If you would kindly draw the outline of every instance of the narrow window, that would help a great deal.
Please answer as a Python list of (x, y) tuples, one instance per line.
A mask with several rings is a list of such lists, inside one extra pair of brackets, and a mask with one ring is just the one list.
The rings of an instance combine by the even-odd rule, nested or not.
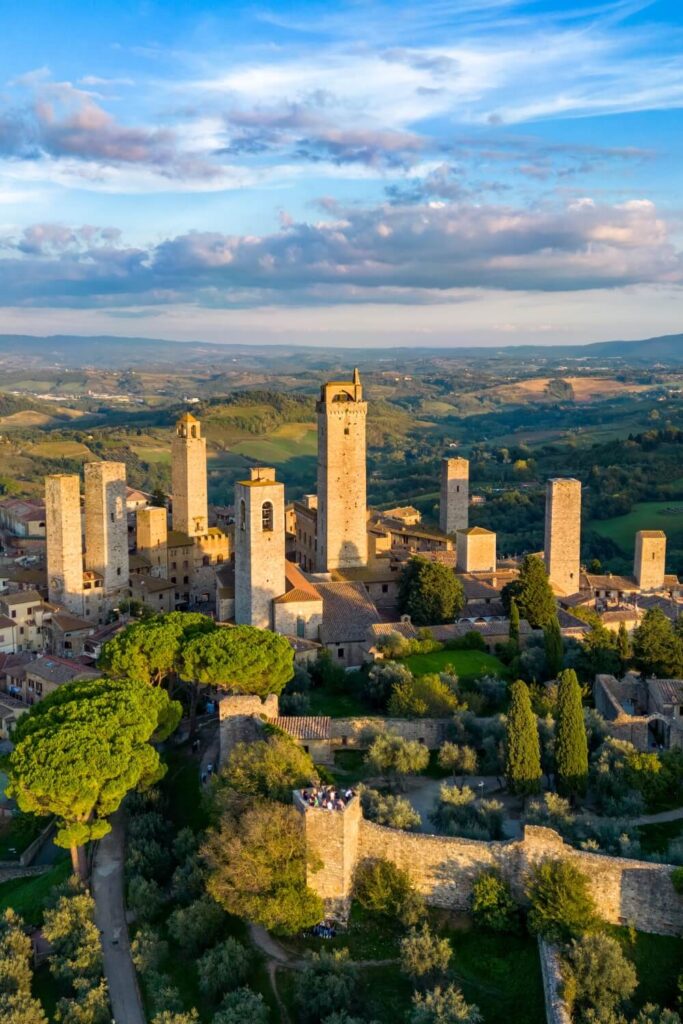
[(262, 531), (272, 532), (274, 519), (273, 510), (273, 506), (271, 502), (265, 502), (262, 506)]
[(240, 530), (246, 530), (246, 504), (244, 499), (240, 499)]

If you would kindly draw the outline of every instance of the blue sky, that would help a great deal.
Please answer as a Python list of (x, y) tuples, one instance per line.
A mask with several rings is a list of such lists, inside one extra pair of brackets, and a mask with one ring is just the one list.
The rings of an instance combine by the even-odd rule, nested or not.
[(440, 0), (328, 3), (61, 2), (0, 0), (0, 330), (30, 333), (110, 333), (191, 339), (335, 345), (424, 345), (549, 343), (645, 336), (682, 331), (681, 183), (683, 79), (683, 13), (670, 0), (561, 3), (556, 0)]

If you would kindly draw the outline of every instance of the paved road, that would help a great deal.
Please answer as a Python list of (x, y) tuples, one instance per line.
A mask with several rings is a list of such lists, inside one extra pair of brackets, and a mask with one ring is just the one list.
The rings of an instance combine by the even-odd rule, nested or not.
[(114, 1024), (146, 1024), (134, 967), (131, 958), (124, 902), (124, 827), (122, 814), (119, 812), (112, 817), (112, 832), (99, 842), (95, 856), (92, 879), (93, 894), (96, 902), (95, 919), (101, 933), (104, 959), (104, 971), (109, 990)]

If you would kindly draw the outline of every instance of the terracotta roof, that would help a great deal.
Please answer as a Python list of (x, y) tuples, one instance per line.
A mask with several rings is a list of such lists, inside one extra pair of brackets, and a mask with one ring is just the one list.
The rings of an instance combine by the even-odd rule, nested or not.
[(0, 596), (0, 602), (8, 606), (27, 604), (42, 604), (43, 599), (37, 591), (33, 590), (26, 590), (13, 593), (4, 594)]
[(175, 530), (169, 530), (167, 538), (167, 547), (171, 548), (176, 547), (193, 546), (194, 542), (193, 538), (183, 532)]
[(298, 588), (294, 588), (290, 590), (274, 599), (274, 603), (281, 604), (287, 603), (318, 602), (322, 600), (321, 595), (317, 593), (311, 594), (309, 591)]
[(63, 632), (70, 632), (83, 630), (87, 629), (92, 631), (93, 627), (91, 623), (66, 611), (55, 611), (52, 616), (52, 622), (58, 626)]
[(628, 609), (618, 609), (610, 610), (600, 613), (600, 617), (603, 623), (607, 624), (615, 622), (627, 622), (638, 621), (640, 617), (639, 609), (635, 607)]
[(560, 607), (557, 611), (557, 617), (561, 629), (577, 629), (583, 632), (588, 632), (590, 628), (586, 622), (564, 609)]
[(156, 593), (167, 590), (173, 589), (175, 585), (167, 580), (149, 576), (134, 575), (131, 579), (131, 586), (133, 590), (141, 593), (145, 591), (152, 593)]
[(4, 629), (16, 626), (16, 621), (3, 615), (0, 615), (0, 629)]
[(100, 674), (81, 663), (61, 658), (41, 656), (32, 663), (26, 666), (27, 674), (38, 677), (46, 681), (59, 685), (66, 683), (81, 677), (98, 678)]
[(363, 641), (370, 625), (380, 620), (380, 615), (361, 583), (318, 583), (317, 588), (323, 599), (323, 622), (321, 628), (321, 640), (325, 643), (337, 643)]
[(151, 568), (151, 563), (146, 557), (140, 554), (135, 553), (129, 555), (129, 567), (131, 571), (135, 571), (137, 569)]
[(667, 679), (652, 679), (648, 681), (648, 687), (657, 690), (663, 702), (668, 703), (680, 704), (683, 703), (683, 680)]
[(268, 719), (269, 723), (283, 730), (296, 739), (305, 740), (329, 740), (331, 735), (331, 717), (319, 716), (280, 716)]
[(590, 588), (596, 590), (615, 590), (636, 592), (639, 588), (634, 579), (613, 574), (600, 575), (587, 573), (586, 579)]
[(472, 536), (495, 536), (495, 532), (478, 526), (474, 526), (466, 529), (458, 530), (457, 533)]

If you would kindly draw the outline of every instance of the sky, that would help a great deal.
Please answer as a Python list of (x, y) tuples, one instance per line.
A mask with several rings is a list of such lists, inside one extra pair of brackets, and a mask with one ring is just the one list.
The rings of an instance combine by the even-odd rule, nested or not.
[(683, 10), (677, 0), (621, 0), (568, 3), (561, 0), (367, 0), (273, 3), (34, 0), (0, 0), (0, 333), (110, 334), (210, 341), (353, 346), (552, 344), (652, 336), (683, 331), (683, 241), (682, 203)]

